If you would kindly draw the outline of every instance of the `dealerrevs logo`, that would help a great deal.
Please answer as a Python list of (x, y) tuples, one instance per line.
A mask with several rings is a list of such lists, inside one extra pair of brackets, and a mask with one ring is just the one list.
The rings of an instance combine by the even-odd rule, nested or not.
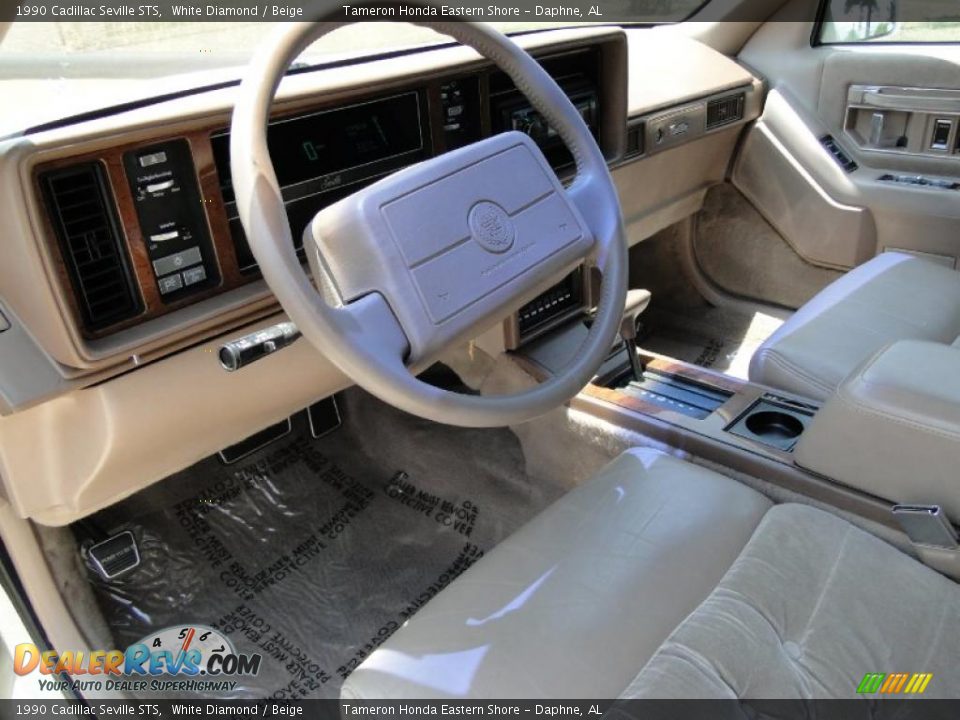
[[(167, 682), (150, 682), (150, 690), (204, 690), (229, 689), (236, 684), (227, 678), (259, 674), (262, 655), (237, 653), (231, 641), (212, 628), (201, 625), (171, 626), (149, 635), (123, 650), (66, 650), (59, 653), (52, 651), (42, 652), (33, 644), (20, 644), (15, 647), (14, 671), (21, 676), (36, 672), (43, 676), (66, 674), (70, 679), (69, 683), (41, 682), (45, 689), (56, 689), (61, 685), (68, 685), (79, 690), (102, 689), (146, 689), (146, 681), (137, 679), (167, 677)], [(197, 683), (198, 675), (210, 679)]]

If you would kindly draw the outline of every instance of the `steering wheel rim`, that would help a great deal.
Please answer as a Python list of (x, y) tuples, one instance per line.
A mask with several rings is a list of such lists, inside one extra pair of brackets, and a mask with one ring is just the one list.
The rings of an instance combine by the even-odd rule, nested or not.
[(447, 424), (474, 427), (502, 426), (523, 423), (567, 402), (587, 384), (608, 355), (618, 331), (627, 290), (627, 251), (617, 193), (600, 148), (568, 97), (534, 59), (507, 37), (483, 23), (418, 21), (411, 24), (430, 28), (476, 50), (508, 74), (524, 95), (558, 132), (574, 157), (577, 173), (566, 194), (596, 239), (591, 255), (603, 278), (596, 317), (578, 352), (560, 373), (531, 388), (511, 395), (485, 396), (465, 395), (437, 388), (417, 380), (403, 363), (408, 341), (388, 306), (366, 297), (341, 308), (332, 308), (310, 282), (296, 255), (280, 189), (267, 147), (267, 127), (272, 100), (289, 65), (312, 43), (348, 22), (292, 22), (278, 29), (257, 51), (241, 85), (231, 124), (231, 168), (238, 212), (253, 254), (270, 289), (306, 338), (357, 384), (389, 404), (416, 415)]

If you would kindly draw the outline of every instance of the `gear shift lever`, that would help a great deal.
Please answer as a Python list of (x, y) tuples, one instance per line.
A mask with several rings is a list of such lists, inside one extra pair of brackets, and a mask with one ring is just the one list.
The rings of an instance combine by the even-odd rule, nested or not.
[(649, 305), (651, 298), (651, 292), (641, 289), (636, 289), (628, 291), (625, 305), (623, 317), (619, 333), (625, 344), (633, 376), (634, 382), (640, 382), (643, 378), (645, 367), (640, 358), (636, 342), (637, 330), (637, 320), (640, 315)]

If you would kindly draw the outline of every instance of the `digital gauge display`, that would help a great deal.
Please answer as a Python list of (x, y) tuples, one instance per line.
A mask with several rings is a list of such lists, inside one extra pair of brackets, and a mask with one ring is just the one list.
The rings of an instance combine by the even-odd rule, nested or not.
[(390, 98), (270, 123), (268, 134), (268, 145), (281, 187), (286, 187), (351, 169), (359, 168), (396, 156), (420, 150), (423, 146), (419, 116), (419, 104), (416, 92)]
[[(341, 184), (350, 178), (337, 178), (337, 174), (358, 172), (363, 175), (362, 168), (423, 151), (424, 145), (419, 97), (415, 91), (391, 97), (271, 122), (268, 127), (268, 147), (279, 183), (284, 190), (306, 183), (314, 184), (318, 189)], [(229, 134), (219, 133), (210, 138), (226, 202), (234, 201), (230, 177)]]
[[(391, 172), (429, 157), (427, 121), (421, 109), (425, 101), (420, 92), (412, 91), (373, 100), (271, 121), (267, 130), (268, 148), (282, 192), (296, 246), (300, 247), (303, 231), (315, 214), (328, 205)], [(238, 218), (231, 178), (229, 132), (223, 131), (210, 136), (213, 154), (241, 269), (253, 269), (255, 263)]]

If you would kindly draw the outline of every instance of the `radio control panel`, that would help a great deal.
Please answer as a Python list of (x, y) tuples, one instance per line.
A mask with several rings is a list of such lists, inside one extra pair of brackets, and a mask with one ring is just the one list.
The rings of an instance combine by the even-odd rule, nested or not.
[(440, 86), (440, 99), (445, 147), (448, 150), (459, 148), (479, 140), (482, 136), (481, 119), (481, 100), (479, 76), (474, 75), (448, 81)]

